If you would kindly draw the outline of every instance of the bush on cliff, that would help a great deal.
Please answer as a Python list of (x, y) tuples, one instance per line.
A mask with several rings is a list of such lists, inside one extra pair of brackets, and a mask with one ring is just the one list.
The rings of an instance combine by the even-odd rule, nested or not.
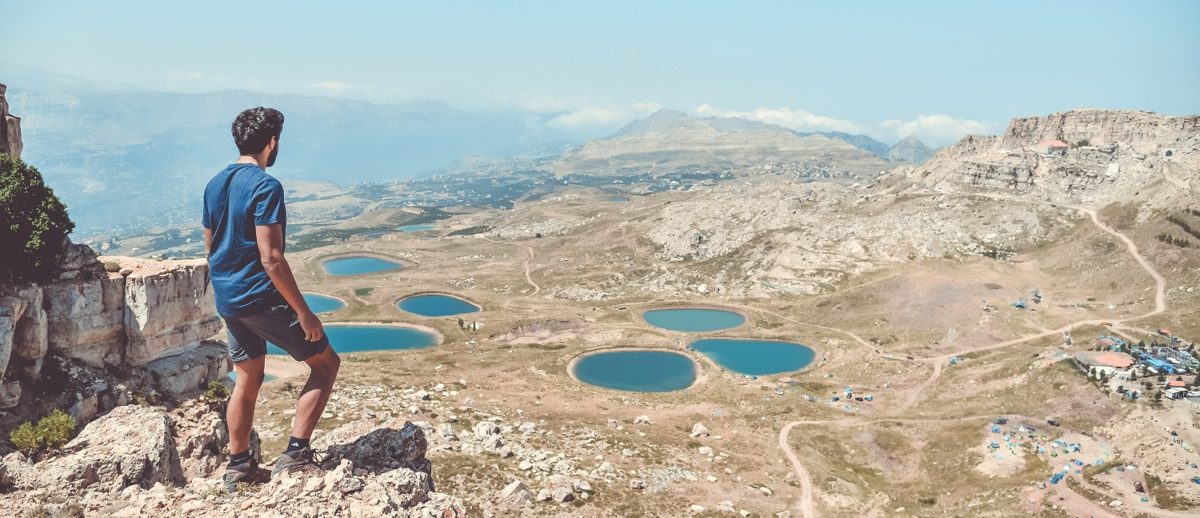
[(28, 456), (34, 456), (46, 451), (60, 448), (68, 442), (73, 436), (77, 426), (75, 419), (61, 409), (56, 409), (48, 415), (39, 420), (35, 425), (32, 421), (23, 423), (10, 433), (10, 440), (15, 448)]
[(36, 169), (17, 158), (0, 153), (0, 249), (3, 253), (0, 257), (0, 282), (13, 280), (34, 281), (47, 279), (57, 266), (64, 249), (65, 239), (74, 226), (67, 213), (65, 206), (45, 184), (41, 175)]

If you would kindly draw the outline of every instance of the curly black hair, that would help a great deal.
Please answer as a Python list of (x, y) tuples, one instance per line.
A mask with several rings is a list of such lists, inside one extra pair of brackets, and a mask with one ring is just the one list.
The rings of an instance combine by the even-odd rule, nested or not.
[(241, 112), (232, 124), (232, 135), (239, 151), (243, 155), (252, 155), (262, 152), (270, 141), (271, 137), (280, 137), (285, 117), (281, 112), (273, 108), (255, 107)]

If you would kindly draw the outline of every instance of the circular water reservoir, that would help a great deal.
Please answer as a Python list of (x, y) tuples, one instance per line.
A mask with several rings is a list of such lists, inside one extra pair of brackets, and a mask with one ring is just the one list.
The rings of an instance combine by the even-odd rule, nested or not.
[(336, 276), (350, 276), (390, 271), (402, 269), (403, 265), (397, 262), (370, 256), (341, 256), (323, 261), (322, 266), (328, 274)]
[[(422, 329), (406, 326), (384, 325), (355, 325), (331, 324), (324, 327), (325, 332), (334, 348), (339, 353), (367, 352), (371, 351), (420, 349), (437, 345), (439, 338), (436, 334)], [(272, 344), (268, 344), (268, 353), (282, 355), (287, 353)]]
[(685, 389), (693, 384), (696, 378), (696, 366), (694, 361), (685, 355), (669, 351), (649, 350), (613, 350), (588, 354), (577, 359), (572, 366), (572, 372), (575, 378), (582, 382), (601, 387), (618, 390), (640, 392), (665, 392)]
[(345, 307), (345, 303), (341, 299), (316, 293), (306, 292), (302, 294), (305, 301), (313, 313), (328, 313)]
[(650, 325), (661, 328), (676, 331), (700, 333), (717, 331), (729, 329), (742, 325), (745, 321), (745, 316), (733, 311), (703, 308), (676, 308), (672, 309), (660, 309), (650, 310), (643, 313), (644, 320)]
[(407, 312), (429, 317), (441, 317), (472, 313), (480, 311), (480, 307), (463, 299), (451, 295), (431, 293), (407, 297), (398, 301), (398, 307)]
[(724, 367), (741, 374), (752, 375), (768, 375), (799, 370), (811, 364), (816, 354), (810, 347), (794, 342), (771, 340), (720, 338), (710, 338), (694, 341), (690, 346)]
[[(264, 374), (264, 383), (276, 380), (279, 377), (274, 375), (268, 374)], [(230, 371), (228, 374), (228, 378), (233, 381), (236, 381), (237, 376), (236, 375), (236, 371)]]
[(417, 224), (415, 225), (409, 225), (398, 227), (396, 231), (405, 232), (415, 232), (428, 231), (432, 230), (436, 228), (436, 226), (432, 224)]

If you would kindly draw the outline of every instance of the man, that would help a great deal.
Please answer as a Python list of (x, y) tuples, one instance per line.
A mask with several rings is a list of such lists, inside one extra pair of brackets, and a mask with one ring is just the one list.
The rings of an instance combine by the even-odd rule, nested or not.
[(241, 157), (216, 175), (205, 188), (202, 221), (209, 267), (217, 308), (228, 329), (228, 345), (237, 377), (227, 411), (230, 459), (223, 481), (228, 492), (258, 469), (249, 445), (256, 399), (263, 380), (266, 349), (268, 341), (310, 367), (310, 375), (300, 394), (286, 451), (278, 459), (271, 474), (318, 464), (308, 441), (329, 399), (340, 362), (323, 331), (322, 323), (307, 306), (284, 255), (286, 220), (283, 185), (264, 171), (275, 164), (284, 118), (278, 110), (260, 107), (242, 111), (233, 123), (231, 131)]

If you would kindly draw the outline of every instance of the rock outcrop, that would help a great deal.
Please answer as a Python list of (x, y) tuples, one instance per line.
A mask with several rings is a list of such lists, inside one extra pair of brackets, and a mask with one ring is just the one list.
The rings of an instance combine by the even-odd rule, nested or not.
[[(195, 402), (172, 411), (141, 405), (121, 406), (90, 424), (61, 451), (34, 465), (15, 452), (0, 460), (0, 507), (18, 514), (37, 509), (65, 514), (68, 507), (83, 515), (219, 517), (270, 512), (278, 516), (433, 516), (452, 518), (466, 516), (462, 501), (434, 490), (423, 430), (409, 422), (360, 420), (331, 431), (320, 439), (319, 446), (328, 449), (324, 472), (307, 469), (257, 481), (230, 495), (220, 489), (221, 464), (225, 458), (218, 446), (225, 438), (212, 430), (225, 427), (219, 409)], [(64, 502), (61, 509), (53, 509), (53, 502)]]
[[(13, 408), (22, 402), (22, 392), (36, 388), (43, 398), (37, 405), (27, 402), (32, 414), (51, 403), (70, 408), (76, 418), (84, 421), (130, 397), (133, 392), (156, 392), (172, 395), (186, 394), (228, 373), (227, 356), (223, 344), (204, 341), (222, 330), (209, 289), (208, 269), (203, 260), (161, 262), (126, 258), (107, 258), (102, 262), (88, 246), (70, 244), (54, 279), (41, 285), (0, 286), (0, 409)], [(106, 271), (104, 263), (109, 264), (121, 273)], [(68, 396), (68, 400), (54, 401), (55, 394)], [(56, 367), (47, 373), (48, 362)]]
[[(939, 152), (925, 164), (904, 172), (912, 179), (943, 192), (963, 192), (988, 191), (1032, 196), (1058, 202), (1087, 204), (1095, 207), (1129, 199), (1149, 185), (1160, 184), (1161, 192), (1147, 202), (1151, 207), (1172, 207), (1188, 203), (1200, 185), (1200, 116), (1169, 116), (1137, 111), (1078, 110), (1045, 116), (1013, 119), (1002, 136), (969, 136)], [(1047, 146), (1055, 141), (1057, 147), (1051, 151)]]
[(0, 84), (0, 153), (2, 153), (19, 158), (22, 150), (22, 144), (20, 126), (20, 118), (13, 115), (9, 112), (9, 107), (5, 95), (7, 87), (3, 84)]

